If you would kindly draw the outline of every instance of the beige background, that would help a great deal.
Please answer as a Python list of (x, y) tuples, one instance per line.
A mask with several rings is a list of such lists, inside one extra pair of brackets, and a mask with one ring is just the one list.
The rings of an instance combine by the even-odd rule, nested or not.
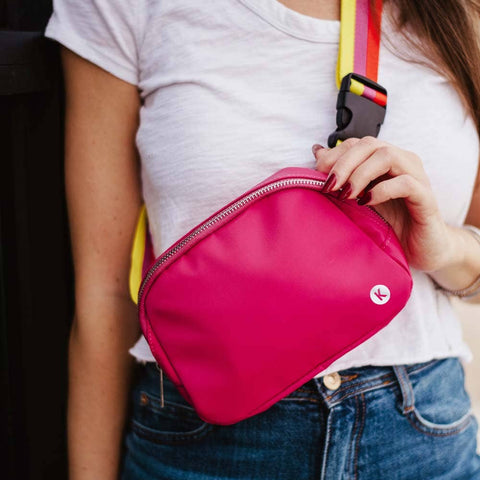
[[(480, 422), (480, 305), (469, 304), (460, 300), (454, 299), (453, 303), (461, 319), (465, 341), (469, 344), (474, 356), (473, 361), (465, 366), (467, 388), (471, 396), (474, 409)], [(480, 431), (479, 434), (479, 442), (478, 446), (480, 452)]]

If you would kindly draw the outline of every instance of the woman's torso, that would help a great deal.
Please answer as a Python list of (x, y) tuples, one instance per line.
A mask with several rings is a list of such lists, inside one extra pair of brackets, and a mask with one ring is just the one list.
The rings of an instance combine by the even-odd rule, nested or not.
[[(310, 145), (314, 143), (326, 144), (328, 135), (335, 127), (335, 73), (340, 22), (322, 20), (297, 13), (274, 0), (213, 0), (199, 7), (195, 1), (184, 0), (180, 2), (165, 1), (148, 12), (139, 60), (141, 89), (144, 100), (137, 142), (142, 160), (142, 175), (144, 194), (150, 220), (155, 250), (158, 255), (191, 228), (250, 187), (285, 166), (315, 167)], [(466, 114), (457, 94), (445, 79), (426, 67), (402, 60), (383, 44), (380, 52), (379, 81), (389, 92), (388, 112), (379, 138), (417, 153), (422, 159), (444, 218), (452, 225), (462, 225), (468, 208), (478, 163), (478, 140), (474, 124)], [(422, 272), (412, 271), (414, 282), (412, 296), (405, 308), (386, 329), (333, 364), (328, 371), (368, 364), (414, 363), (451, 355), (469, 356), (457, 320), (447, 299), (435, 290), (429, 278)], [(152, 360), (143, 339), (132, 351), (140, 358)], [(384, 21), (384, 27), (394, 43), (397, 37)]]
[[(136, 138), (142, 166), (142, 186), (152, 232), (155, 254), (159, 254), (190, 229), (237, 196), (281, 168), (288, 166), (314, 167), (311, 144), (326, 144), (328, 135), (335, 128), (336, 100), (335, 69), (338, 50), (339, 21), (319, 19), (297, 13), (275, 0), (212, 0), (200, 3), (194, 0), (87, 0), (80, 2), (65, 0), (57, 3), (46, 34), (117, 76), (138, 86), (143, 100), (139, 130)], [(478, 138), (473, 121), (467, 116), (456, 92), (445, 79), (426, 67), (400, 59), (384, 45), (380, 48), (379, 81), (388, 91), (388, 111), (380, 135), (383, 140), (417, 153), (422, 159), (443, 216), (451, 225), (462, 225), (468, 209), (478, 165)], [(462, 339), (459, 325), (447, 298), (437, 291), (426, 274), (413, 270), (414, 285), (411, 298), (402, 312), (382, 331), (329, 367), (329, 371), (370, 364), (377, 365), (423, 362), (430, 359), (456, 355), (467, 358), (470, 354)], [(131, 351), (139, 359), (154, 360), (145, 341), (141, 339)], [(393, 45), (400, 46), (399, 36), (393, 33), (389, 23), (384, 20), (384, 28)]]

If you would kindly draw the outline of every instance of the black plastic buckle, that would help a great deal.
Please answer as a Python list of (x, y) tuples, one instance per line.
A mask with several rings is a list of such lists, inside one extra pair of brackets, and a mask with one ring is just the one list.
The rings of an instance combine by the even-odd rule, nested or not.
[(386, 108), (365, 97), (355, 94), (350, 91), (351, 80), (354, 79), (367, 86), (386, 95), (387, 93), (386, 89), (369, 79), (360, 75), (354, 73), (350, 73), (343, 78), (337, 100), (337, 113), (336, 117), (337, 129), (328, 137), (328, 145), (331, 149), (336, 146), (338, 140), (345, 140), (352, 137), (359, 138), (367, 136), (377, 137), (386, 114)]

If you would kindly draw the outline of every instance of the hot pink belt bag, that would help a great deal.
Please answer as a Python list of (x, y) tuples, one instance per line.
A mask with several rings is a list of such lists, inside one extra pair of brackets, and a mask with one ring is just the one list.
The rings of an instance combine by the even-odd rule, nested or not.
[(326, 174), (306, 168), (285, 168), (233, 201), (196, 227), (156, 259), (146, 274), (139, 293), (139, 313), (142, 330), (158, 363), (202, 419), (211, 423), (228, 425), (264, 411), (327, 367), (334, 361), (385, 327), (407, 303), (412, 287), (412, 279), (403, 251), (390, 225), (371, 207), (358, 205), (355, 200), (337, 200), (337, 194), (320, 193)]

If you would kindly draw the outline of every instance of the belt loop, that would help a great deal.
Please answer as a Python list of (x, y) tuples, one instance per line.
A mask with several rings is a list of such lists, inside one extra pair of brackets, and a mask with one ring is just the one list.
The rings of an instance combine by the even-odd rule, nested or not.
[(410, 412), (414, 409), (414, 394), (407, 370), (404, 366), (392, 366), (393, 370), (397, 378), (400, 388), (403, 400), (402, 409), (402, 413), (405, 415)]

